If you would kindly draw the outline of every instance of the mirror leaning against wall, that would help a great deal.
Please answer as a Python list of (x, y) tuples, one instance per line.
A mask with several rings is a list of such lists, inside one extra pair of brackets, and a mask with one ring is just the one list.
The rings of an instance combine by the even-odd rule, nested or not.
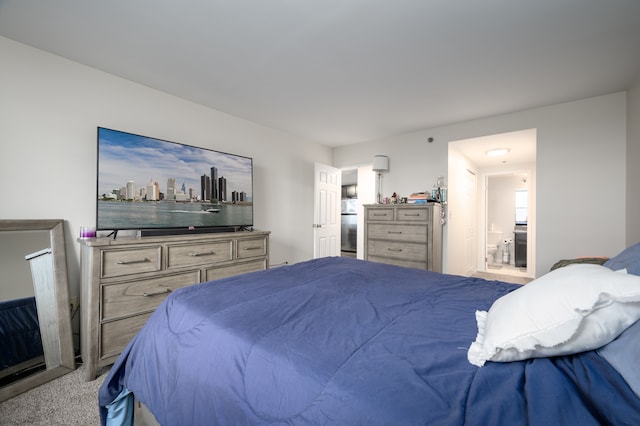
[(0, 342), (0, 402), (68, 373), (75, 369), (71, 322), (64, 229), (64, 221), (59, 219), (45, 220), (0, 220)]

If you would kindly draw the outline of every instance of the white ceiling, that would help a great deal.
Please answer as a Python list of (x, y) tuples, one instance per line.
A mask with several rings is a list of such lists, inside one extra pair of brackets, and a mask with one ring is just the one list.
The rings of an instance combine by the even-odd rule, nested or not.
[[(517, 131), (488, 136), (456, 141), (451, 143), (450, 148), (456, 149), (476, 166), (480, 169), (494, 169), (498, 168), (511, 170), (516, 166), (529, 165), (536, 162), (536, 136), (537, 134), (535, 129), (526, 129), (528, 130)], [(510, 151), (505, 155), (497, 157), (487, 155), (487, 150), (505, 148)]]
[(640, 0), (273, 0), (119, 0), (97, 1), (75, 0), (0, 0), (0, 35), (236, 116), (306, 137), (333, 147), (462, 121), (626, 90), (640, 73)]

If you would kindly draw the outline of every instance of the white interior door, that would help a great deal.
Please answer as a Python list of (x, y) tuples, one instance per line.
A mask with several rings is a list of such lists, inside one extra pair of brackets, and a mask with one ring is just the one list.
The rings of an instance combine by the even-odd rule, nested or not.
[(466, 194), (465, 201), (467, 212), (465, 219), (466, 223), (464, 237), (465, 240), (464, 244), (466, 249), (465, 264), (465, 268), (469, 274), (473, 274), (476, 270), (477, 248), (477, 229), (476, 225), (477, 211), (477, 175), (468, 169), (466, 171)]
[(314, 170), (314, 221), (313, 225), (314, 233), (314, 258), (333, 256), (338, 256), (340, 253), (341, 241), (341, 217), (340, 213), (341, 187), (341, 172), (339, 169), (319, 163), (315, 163)]

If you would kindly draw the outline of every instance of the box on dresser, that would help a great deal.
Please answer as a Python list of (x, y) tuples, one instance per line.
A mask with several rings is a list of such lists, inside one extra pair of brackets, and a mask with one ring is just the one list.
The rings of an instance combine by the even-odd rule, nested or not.
[(365, 260), (429, 270), (436, 272), (442, 272), (442, 242), (441, 207), (440, 203), (417, 204), (373, 204), (364, 206), (365, 215), (364, 228), (365, 233), (364, 256)]
[(114, 363), (120, 353), (142, 326), (151, 314), (170, 292), (182, 287), (229, 276), (268, 268), (269, 232), (265, 231), (241, 232), (112, 239), (108, 238), (80, 239), (81, 249), (81, 349), (86, 381), (95, 379), (98, 368)]

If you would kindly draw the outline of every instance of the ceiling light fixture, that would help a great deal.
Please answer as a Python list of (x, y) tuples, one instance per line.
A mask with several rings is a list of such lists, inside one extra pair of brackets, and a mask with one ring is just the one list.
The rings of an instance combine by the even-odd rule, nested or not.
[(503, 156), (509, 153), (510, 149), (508, 148), (497, 148), (486, 151), (486, 155), (494, 157), (499, 156)]

